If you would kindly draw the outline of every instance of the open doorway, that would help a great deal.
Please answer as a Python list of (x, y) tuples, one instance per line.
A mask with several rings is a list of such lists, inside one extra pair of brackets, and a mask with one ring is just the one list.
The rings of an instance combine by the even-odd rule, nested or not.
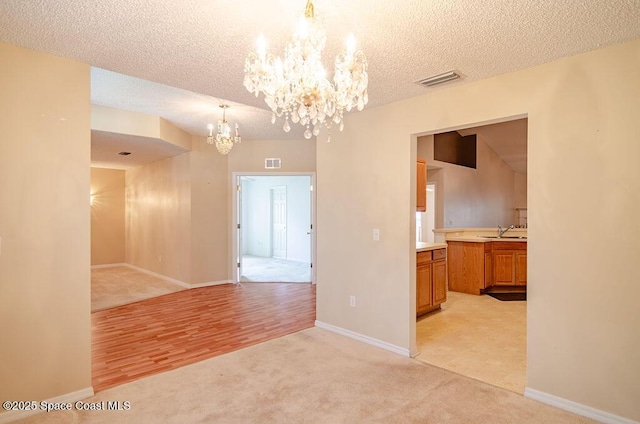
[[(486, 239), (478, 234), (495, 235), (498, 225), (521, 227), (510, 231), (526, 238), (526, 219), (527, 185), (526, 169), (527, 149), (527, 118), (454, 130), (462, 136), (476, 135), (477, 167), (461, 166), (434, 159), (434, 135), (418, 136), (417, 155), (426, 159), (428, 168), (427, 183), (436, 183), (437, 189), (432, 199), (427, 201), (427, 208), (436, 211), (435, 227), (441, 230), (435, 238), (436, 242), (448, 242), (448, 248), (457, 236), (457, 244), (475, 245), (479, 243), (500, 243), (494, 238)], [(452, 289), (451, 279), (452, 271), (447, 263), (449, 284), (446, 301), (440, 309), (417, 318), (416, 329), (416, 343), (419, 354), (416, 359), (522, 394), (526, 384), (526, 301), (501, 301), (484, 294), (470, 294)], [(504, 272), (505, 267), (494, 259), (492, 247), (488, 250), (484, 244), (483, 256), (469, 257), (469, 269), (455, 268), (458, 280), (463, 272), (465, 281), (477, 281), (471, 274), (473, 266), (483, 270), (481, 278), (492, 280), (497, 268)], [(426, 214), (416, 215), (416, 241), (431, 242), (426, 237)], [(514, 250), (511, 256), (505, 256), (503, 251), (497, 251), (501, 259), (516, 260), (522, 252)], [(526, 268), (526, 252), (523, 263)], [(517, 270), (515, 265), (508, 270)]]
[(313, 226), (313, 206), (312, 175), (307, 174), (289, 175), (243, 175), (239, 174), (235, 176), (237, 185), (237, 227), (236, 238), (238, 271), (236, 282), (278, 282), (309, 283), (313, 282), (312, 264)]

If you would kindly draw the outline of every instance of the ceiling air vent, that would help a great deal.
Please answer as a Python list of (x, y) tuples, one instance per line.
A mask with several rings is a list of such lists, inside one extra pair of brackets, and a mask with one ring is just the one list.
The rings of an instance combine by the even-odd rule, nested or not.
[(450, 71), (444, 73), (426, 78), (422, 80), (416, 81), (416, 83), (426, 87), (431, 87), (451, 81), (457, 79), (458, 79), (462, 76), (455, 71)]
[(279, 158), (265, 158), (265, 169), (277, 169), (281, 168), (281, 159)]

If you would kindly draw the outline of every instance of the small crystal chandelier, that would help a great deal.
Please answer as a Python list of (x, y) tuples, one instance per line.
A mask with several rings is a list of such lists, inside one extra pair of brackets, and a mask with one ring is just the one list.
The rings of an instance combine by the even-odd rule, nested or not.
[(245, 62), (245, 71), (244, 86), (257, 97), (261, 90), (264, 94), (266, 103), (272, 110), (272, 124), (277, 118), (284, 116), (283, 130), (287, 132), (291, 130), (290, 121), (306, 126), (304, 136), (308, 139), (319, 134), (321, 124), (330, 129), (332, 124), (338, 124), (341, 132), (343, 128), (343, 113), (352, 109), (362, 110), (368, 101), (367, 87), (368, 81), (366, 57), (362, 51), (356, 51), (354, 37), (350, 37), (347, 44), (347, 50), (336, 57), (333, 84), (328, 79), (320, 58), (326, 42), (326, 36), (320, 17), (315, 13), (312, 0), (307, 0), (304, 17), (301, 21), (298, 30), (293, 36), (285, 49), (284, 59), (265, 53), (266, 40), (261, 36), (258, 42), (257, 53), (250, 52)]
[(219, 153), (223, 155), (227, 155), (233, 147), (234, 143), (241, 143), (241, 138), (238, 133), (238, 123), (235, 124), (235, 137), (231, 137), (231, 130), (227, 120), (226, 119), (226, 110), (229, 106), (222, 104), (218, 106), (223, 109), (223, 119), (218, 121), (218, 127), (217, 134), (214, 136), (213, 132), (214, 124), (208, 124), (209, 134), (207, 138), (207, 144), (215, 144)]

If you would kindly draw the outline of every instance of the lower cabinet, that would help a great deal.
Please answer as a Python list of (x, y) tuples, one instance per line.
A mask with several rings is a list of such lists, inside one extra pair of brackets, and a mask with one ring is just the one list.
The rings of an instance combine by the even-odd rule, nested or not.
[(504, 241), (488, 242), (472, 242), (448, 241), (448, 278), (449, 290), (478, 295), (496, 286), (502, 287), (509, 286), (519, 286), (526, 287), (527, 281), (527, 242)]
[(446, 260), (445, 259), (432, 262), (431, 266), (433, 285), (432, 283), (433, 295), (433, 304), (438, 305), (446, 301), (447, 297), (446, 276)]
[(485, 282), (491, 279), (491, 272), (485, 265), (491, 261), (491, 243), (475, 242), (448, 241), (448, 280), (449, 290), (459, 292), (477, 295), (485, 288)]
[(527, 282), (527, 258), (526, 243), (516, 243), (504, 242), (502, 243), (493, 243), (492, 254), (493, 265), (492, 270), (493, 277), (487, 287), (494, 286), (526, 286)]
[(447, 283), (446, 249), (436, 249), (436, 250), (417, 253), (416, 288), (416, 314), (419, 316), (439, 308), (441, 303), (446, 302)]

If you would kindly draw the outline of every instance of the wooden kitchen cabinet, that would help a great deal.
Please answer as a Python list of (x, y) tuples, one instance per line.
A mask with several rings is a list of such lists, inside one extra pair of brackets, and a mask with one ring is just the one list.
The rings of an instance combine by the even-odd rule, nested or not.
[(446, 249), (436, 249), (436, 250), (417, 253), (416, 288), (416, 315), (419, 316), (439, 308), (441, 303), (446, 302), (447, 283)]
[(447, 296), (446, 273), (446, 259), (435, 261), (431, 264), (432, 277), (433, 305), (439, 305), (446, 301)]
[(486, 245), (491, 243), (452, 241), (448, 241), (448, 272), (449, 290), (471, 294), (479, 295), (481, 290), (485, 288), (485, 253)]
[(527, 246), (526, 242), (493, 242), (492, 247), (493, 273), (490, 286), (526, 286), (527, 278), (527, 267), (526, 258), (527, 254), (526, 250)]
[(421, 315), (431, 310), (433, 305), (432, 300), (432, 296), (431, 259), (431, 252), (419, 252), (417, 256), (416, 283), (416, 311), (417, 315)]
[(509, 241), (477, 242), (448, 241), (448, 290), (478, 295), (495, 287), (518, 286), (525, 287), (527, 283), (527, 243)]
[(426, 212), (426, 197), (427, 175), (427, 171), (426, 160), (418, 157), (416, 168), (417, 175), (416, 180), (417, 193), (416, 204), (416, 211), (421, 212)]
[(516, 257), (515, 284), (521, 286), (526, 286), (527, 282), (527, 255), (526, 251), (524, 252), (516, 252)]

